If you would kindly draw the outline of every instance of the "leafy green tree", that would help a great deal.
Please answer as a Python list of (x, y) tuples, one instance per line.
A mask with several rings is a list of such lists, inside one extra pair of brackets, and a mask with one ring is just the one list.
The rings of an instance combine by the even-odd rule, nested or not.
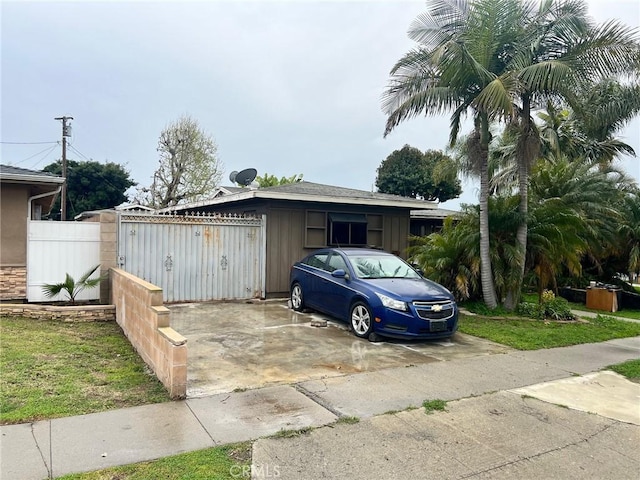
[(284, 176), (279, 178), (271, 174), (266, 173), (261, 176), (257, 176), (255, 180), (261, 188), (276, 186), (294, 183), (301, 182), (303, 179), (303, 174), (297, 174), (290, 177), (286, 177)]
[(457, 177), (457, 169), (453, 160), (441, 151), (429, 150), (423, 153), (419, 149), (406, 145), (402, 149), (393, 151), (381, 164), (377, 170), (376, 186), (379, 192), (443, 202), (459, 196), (462, 191), (459, 179)]
[[(77, 215), (85, 211), (113, 208), (128, 200), (126, 193), (128, 188), (136, 185), (131, 179), (128, 172), (119, 164), (108, 162), (104, 164), (94, 161), (81, 161), (67, 160), (67, 220), (73, 219)], [(46, 166), (43, 170), (58, 175), (62, 175), (62, 167), (60, 161)], [(58, 198), (52, 210), (52, 215), (55, 219), (60, 217), (60, 199)]]
[(176, 121), (168, 125), (161, 133), (158, 141), (159, 165), (153, 176), (153, 181), (150, 187), (139, 190), (136, 200), (140, 203), (155, 208), (163, 208), (172, 206), (182, 203), (204, 200), (211, 196), (219, 184), (223, 173), (223, 166), (217, 151), (217, 145), (211, 136), (204, 131), (196, 120), (188, 116), (183, 116)]

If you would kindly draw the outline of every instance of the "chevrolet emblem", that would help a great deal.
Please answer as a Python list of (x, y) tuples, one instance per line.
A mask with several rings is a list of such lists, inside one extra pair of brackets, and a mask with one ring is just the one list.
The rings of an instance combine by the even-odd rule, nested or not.
[(433, 305), (431, 309), (434, 312), (438, 312), (442, 311), (443, 307), (440, 305)]

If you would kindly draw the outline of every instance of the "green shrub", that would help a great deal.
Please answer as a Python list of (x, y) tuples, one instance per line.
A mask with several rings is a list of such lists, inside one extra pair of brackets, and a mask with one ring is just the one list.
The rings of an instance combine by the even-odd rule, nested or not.
[(575, 316), (571, 311), (570, 303), (565, 299), (560, 297), (556, 297), (550, 290), (545, 290), (542, 295), (542, 302), (537, 304), (526, 302), (520, 303), (517, 308), (517, 313), (528, 317), (542, 320), (547, 319), (559, 321), (575, 320)]
[(543, 318), (555, 320), (574, 320), (575, 316), (572, 312), (568, 301), (563, 298), (554, 298), (554, 299), (542, 303)]
[(532, 318), (540, 318), (541, 310), (540, 305), (538, 304), (527, 302), (521, 302), (517, 307), (517, 313), (520, 315)]

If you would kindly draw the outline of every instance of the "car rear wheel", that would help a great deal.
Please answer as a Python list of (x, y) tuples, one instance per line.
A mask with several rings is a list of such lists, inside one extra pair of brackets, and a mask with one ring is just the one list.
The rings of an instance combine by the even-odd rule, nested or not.
[(294, 283), (292, 287), (290, 297), (292, 309), (296, 311), (302, 311), (304, 308), (303, 295), (302, 286), (298, 283)]
[(351, 309), (350, 318), (350, 326), (356, 336), (363, 338), (368, 338), (373, 329), (373, 318), (369, 308), (364, 302), (355, 302)]

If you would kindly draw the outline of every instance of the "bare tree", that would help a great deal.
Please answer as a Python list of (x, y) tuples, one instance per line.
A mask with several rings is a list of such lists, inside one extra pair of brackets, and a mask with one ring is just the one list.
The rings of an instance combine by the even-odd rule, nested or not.
[(153, 181), (150, 187), (139, 192), (138, 197), (139, 202), (156, 208), (163, 208), (172, 206), (182, 203), (194, 202), (208, 198), (220, 183), (223, 171), (223, 166), (217, 152), (217, 145), (212, 137), (203, 130), (197, 121), (186, 115), (168, 125), (161, 133), (158, 141), (159, 165), (153, 176)]

